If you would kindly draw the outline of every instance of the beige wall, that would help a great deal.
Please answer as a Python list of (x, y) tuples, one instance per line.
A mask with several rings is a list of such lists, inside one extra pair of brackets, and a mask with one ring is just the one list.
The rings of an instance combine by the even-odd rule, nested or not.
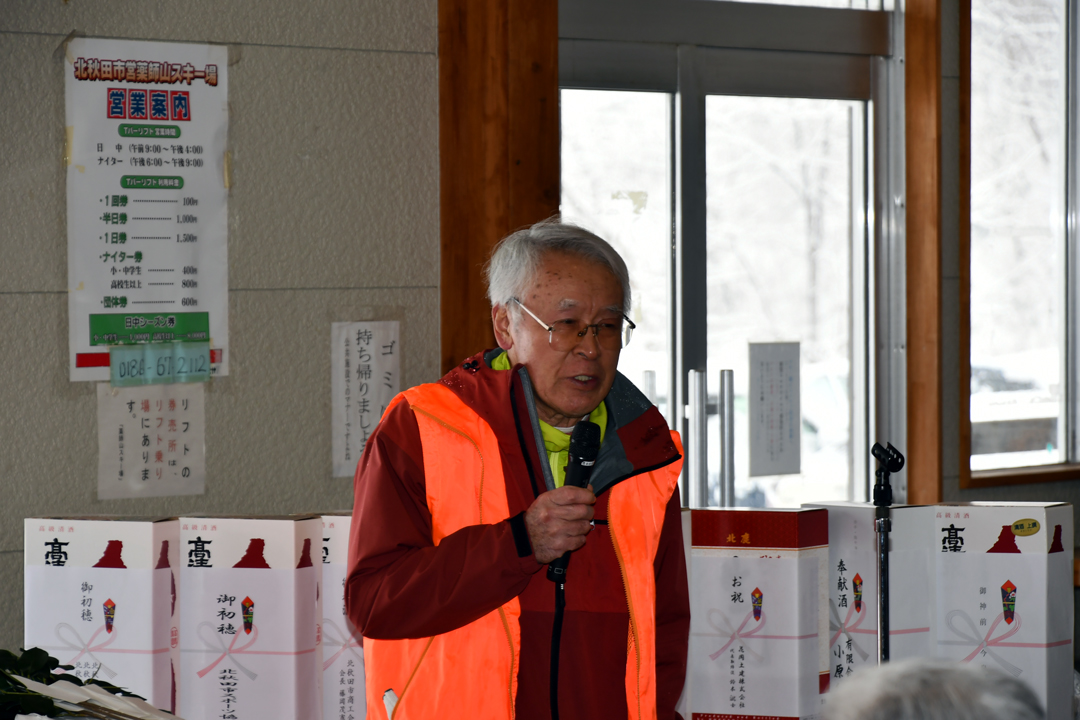
[[(83, 513), (168, 514), (208, 512), (277, 513), (351, 507), (351, 480), (331, 478), (330, 397), (330, 322), (386, 318), (402, 320), (403, 387), (434, 379), (439, 375), (437, 0), (263, 0), (143, 2), (136, 0), (0, 0), (0, 333), (0, 608), (0, 648), (16, 648), (22, 644), (22, 520), (26, 515)], [(207, 482), (204, 496), (99, 502), (96, 497), (96, 402), (93, 384), (68, 382), (66, 212), (63, 149), (65, 63), (60, 45), (73, 29), (84, 36), (217, 43), (229, 45), (229, 143), (233, 172), (229, 200), (229, 285), (231, 376), (210, 381), (206, 403)]]

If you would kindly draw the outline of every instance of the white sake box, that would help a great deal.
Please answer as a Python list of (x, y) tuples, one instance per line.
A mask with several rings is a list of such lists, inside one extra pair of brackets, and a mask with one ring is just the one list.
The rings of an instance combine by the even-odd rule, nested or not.
[[(934, 555), (935, 589), (928, 599), (933, 611), (934, 655), (1003, 671), (1027, 683), (1044, 704), (1049, 720), (1072, 718), (1073, 674), (1073, 510), (1068, 503), (979, 503), (935, 505), (933, 533), (925, 539)], [(893, 591), (894, 604), (904, 597), (899, 587)]]
[(344, 590), (346, 578), (351, 522), (351, 513), (322, 515), (323, 550), (322, 555), (323, 586), (325, 590), (322, 625), (323, 639), (323, 720), (362, 720), (366, 715), (364, 659), (361, 633), (353, 625), (346, 615)]
[(720, 509), (690, 511), (691, 547), (688, 560), (691, 614), (687, 677), (683, 705), (696, 720), (727, 718), (809, 718), (818, 714), (829, 679), (827, 588), (828, 568), (828, 513), (822, 509)]
[[(871, 503), (832, 501), (806, 504), (802, 506), (824, 508), (829, 512), (829, 620), (830, 688), (864, 667), (878, 664), (879, 564), (875, 523), (875, 508)], [(889, 563), (892, 588), (926, 587), (930, 577), (929, 563), (931, 556), (925, 548), (925, 537), (930, 528), (931, 507), (899, 505), (890, 507), (891, 526)], [(930, 655), (930, 608), (924, 603), (895, 602), (890, 604), (890, 642), (893, 657)], [(889, 596), (902, 599), (905, 594), (892, 591)]]
[(177, 604), (178, 524), (175, 518), (58, 517), (24, 519), (25, 583), (25, 648), (40, 647), (59, 659), (61, 664), (74, 666), (72, 673), (83, 680), (96, 677), (146, 698), (154, 707), (174, 711), (179, 659), (177, 640)]
[(322, 517), (302, 515), (277, 517), (180, 517), (181, 695), (177, 713), (188, 720), (228, 717), (243, 720), (283, 717), (299, 720), (322, 720), (322, 645), (321, 640), (322, 600)]

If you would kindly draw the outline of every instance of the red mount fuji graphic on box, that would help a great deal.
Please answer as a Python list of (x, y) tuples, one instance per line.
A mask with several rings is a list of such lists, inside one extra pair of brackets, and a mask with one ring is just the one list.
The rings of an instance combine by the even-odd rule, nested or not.
[(244, 555), (233, 567), (238, 568), (267, 569), (271, 569), (264, 556), (265, 544), (264, 539), (254, 538), (250, 540), (247, 550)]
[(1019, 554), (1021, 552), (1016, 543), (1016, 537), (1012, 530), (1012, 525), (1003, 525), (998, 538), (994, 545), (986, 553), (1015, 553)]
[(311, 538), (305, 538), (304, 541), (301, 556), (297, 566), (297, 569), (313, 566), (311, 555)]
[(176, 589), (175, 574), (172, 572), (168, 556), (169, 540), (163, 540), (158, 560), (155, 569), (170, 569), (171, 601), (171, 610), (170, 617), (175, 616), (176, 596)]
[(1064, 552), (1062, 540), (1062, 525), (1055, 525), (1055, 529), (1053, 538), (1049, 553)]
[(119, 540), (109, 540), (103, 555), (93, 567), (98, 568), (115, 568), (126, 569), (122, 556), (123, 543)]

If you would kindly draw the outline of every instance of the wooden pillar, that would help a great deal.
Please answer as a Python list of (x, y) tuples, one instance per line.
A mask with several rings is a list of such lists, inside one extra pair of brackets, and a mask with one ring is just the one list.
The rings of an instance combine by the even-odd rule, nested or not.
[(475, 352), (495, 346), (482, 269), (495, 243), (510, 232), (558, 212), (560, 187), (558, 89), (558, 41), (557, 0), (439, 0), (440, 204), (441, 266), (440, 291), (442, 368), (444, 372)]
[(905, 120), (907, 209), (906, 216), (908, 444), (907, 452), (908, 502), (913, 504), (939, 502), (942, 496), (942, 391), (941, 348), (942, 342), (941, 284), (941, 18), (938, 0), (908, 0), (905, 14)]

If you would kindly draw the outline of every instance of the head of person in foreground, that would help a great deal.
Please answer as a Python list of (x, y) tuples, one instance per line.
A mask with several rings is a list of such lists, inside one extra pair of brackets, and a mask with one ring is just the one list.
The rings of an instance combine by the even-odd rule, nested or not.
[(1033, 691), (1021, 681), (999, 671), (974, 665), (929, 658), (913, 658), (865, 669), (854, 675), (829, 693), (821, 716), (822, 720), (1041, 720), (1046, 716)]
[(540, 419), (555, 427), (571, 427), (597, 407), (606, 397), (614, 381), (620, 352), (629, 340), (633, 325), (626, 316), (631, 302), (629, 277), (625, 262), (606, 241), (579, 226), (550, 219), (509, 235), (498, 244), (486, 269), (494, 333), (499, 346), (506, 350), (512, 365), (526, 365), (533, 388)]

